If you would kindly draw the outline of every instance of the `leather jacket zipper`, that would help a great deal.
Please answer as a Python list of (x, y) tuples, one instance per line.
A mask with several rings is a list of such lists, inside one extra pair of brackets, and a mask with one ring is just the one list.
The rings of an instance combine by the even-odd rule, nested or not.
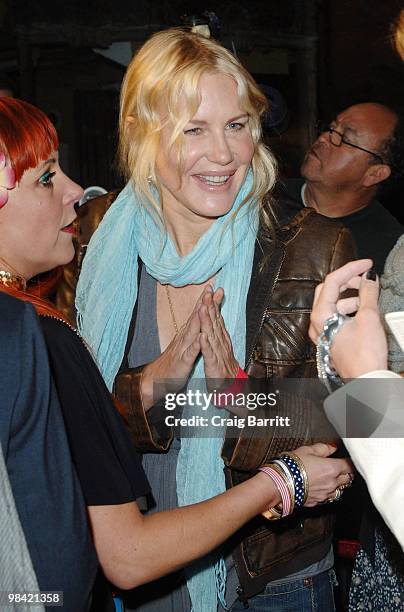
[(279, 322), (272, 316), (272, 312), (267, 310), (265, 313), (265, 318), (268, 317), (272, 324), (289, 343), (293, 348), (299, 349), (299, 347), (293, 336), (291, 335), (285, 326), (284, 326)]

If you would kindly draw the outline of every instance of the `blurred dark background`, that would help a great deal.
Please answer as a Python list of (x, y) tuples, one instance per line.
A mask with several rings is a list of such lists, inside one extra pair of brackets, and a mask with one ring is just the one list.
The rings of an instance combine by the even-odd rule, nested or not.
[[(84, 186), (97, 184), (109, 189), (119, 186), (120, 179), (113, 166), (115, 147), (119, 88), (127, 64), (136, 49), (153, 31), (180, 24), (182, 15), (202, 15), (206, 11), (214, 11), (219, 23), (218, 36), (223, 44), (235, 52), (260, 84), (273, 86), (283, 93), (289, 112), (289, 128), (280, 135), (270, 137), (270, 143), (279, 157), (281, 172), (287, 176), (296, 176), (303, 153), (314, 137), (315, 121), (320, 118), (329, 119), (340, 109), (360, 100), (377, 100), (388, 104), (404, 101), (404, 65), (392, 44), (392, 26), (404, 4), (402, 0), (235, 0), (189, 2), (158, 0), (29, 0), (0, 0), (0, 89), (10, 88), (15, 96), (34, 102), (49, 114), (57, 126), (61, 142), (61, 161), (66, 171)], [(395, 194), (386, 197), (387, 206), (402, 220), (402, 187), (396, 187)]]

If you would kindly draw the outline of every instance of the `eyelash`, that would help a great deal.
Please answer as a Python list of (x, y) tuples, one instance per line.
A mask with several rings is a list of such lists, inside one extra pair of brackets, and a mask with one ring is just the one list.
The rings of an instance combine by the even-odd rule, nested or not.
[(186, 136), (187, 134), (193, 136), (199, 135), (201, 131), (201, 128), (197, 127), (183, 131)]
[(39, 184), (45, 187), (50, 187), (54, 184), (52, 180), (56, 173), (54, 170), (54, 172), (46, 171), (39, 179)]
[(246, 123), (234, 122), (232, 122), (228, 124), (228, 127), (232, 126), (236, 126), (233, 128), (231, 128), (235, 131), (239, 131), (246, 127)]
[[(227, 125), (227, 127), (235, 126), (230, 130), (233, 131), (239, 131), (246, 127), (246, 123), (232, 122)], [(196, 136), (198, 135), (202, 132), (202, 128), (198, 127), (195, 127), (184, 131), (185, 136), (186, 135)]]

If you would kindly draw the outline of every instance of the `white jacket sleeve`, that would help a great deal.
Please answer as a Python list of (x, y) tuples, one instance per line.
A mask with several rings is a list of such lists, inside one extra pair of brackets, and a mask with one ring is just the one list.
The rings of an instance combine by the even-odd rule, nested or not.
[[(373, 502), (404, 550), (404, 384), (404, 380), (398, 375), (388, 371), (379, 371), (367, 374), (351, 382), (329, 396), (324, 404), (327, 416), (342, 437), (356, 467), (365, 480)], [(348, 411), (353, 404), (352, 400), (361, 406), (360, 418), (366, 420), (366, 408), (369, 408), (369, 420), (372, 424), (369, 433), (372, 437), (350, 437)], [(378, 426), (371, 432), (376, 423), (374, 414), (381, 414)], [(363, 378), (377, 378), (378, 380), (364, 384)], [(398, 379), (387, 383), (380, 380), (385, 378)]]

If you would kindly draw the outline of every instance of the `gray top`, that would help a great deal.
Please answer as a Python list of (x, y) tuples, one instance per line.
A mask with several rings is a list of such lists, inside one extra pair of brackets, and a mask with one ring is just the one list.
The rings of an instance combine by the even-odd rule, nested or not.
[(158, 331), (157, 320), (156, 289), (157, 287), (155, 279), (148, 274), (145, 267), (143, 265), (141, 273), (138, 294), (136, 323), (135, 327), (133, 340), (128, 355), (129, 367), (136, 367), (152, 361), (158, 357), (161, 353)]
[[(24, 534), (18, 515), (0, 443), (0, 564), (0, 588), (3, 593), (21, 592), (40, 591), (32, 564)], [(6, 609), (24, 612), (31, 612), (32, 608), (30, 604), (20, 603), (8, 603), (5, 598), (4, 602)], [(40, 612), (44, 612), (43, 604), (36, 604), (34, 608)]]
[[(381, 288), (379, 304), (380, 308), (382, 314), (404, 310), (404, 233), (399, 239), (395, 246), (388, 256), (383, 274), (381, 278)], [(388, 341), (388, 365), (390, 369), (398, 373), (404, 371), (404, 354), (394, 336), (387, 325), (385, 323), (385, 329)]]

